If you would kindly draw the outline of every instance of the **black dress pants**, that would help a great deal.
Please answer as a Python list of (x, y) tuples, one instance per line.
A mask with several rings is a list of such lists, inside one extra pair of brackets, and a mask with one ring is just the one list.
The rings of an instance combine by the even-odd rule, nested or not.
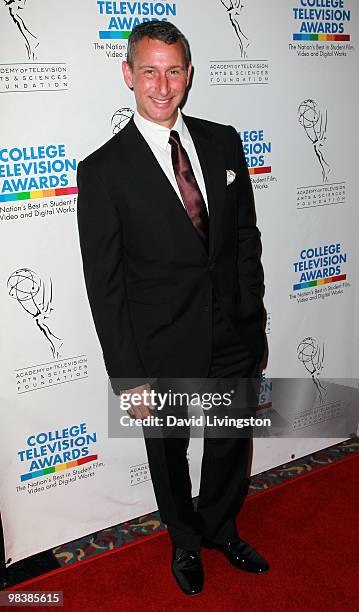
[[(217, 544), (236, 539), (237, 535), (235, 520), (246, 496), (249, 484), (248, 463), (250, 444), (250, 437), (204, 437), (199, 496), (196, 512), (193, 505), (191, 482), (187, 457), (189, 433), (183, 437), (145, 437), (149, 466), (156, 498), (161, 518), (167, 526), (171, 539), (176, 546), (186, 549), (198, 551), (203, 537)], [(250, 355), (238, 336), (228, 325), (222, 315), (216, 300), (214, 298), (213, 309), (213, 328), (212, 357), (209, 378), (225, 380), (235, 381), (239, 379), (254, 378), (259, 377), (258, 364)]]

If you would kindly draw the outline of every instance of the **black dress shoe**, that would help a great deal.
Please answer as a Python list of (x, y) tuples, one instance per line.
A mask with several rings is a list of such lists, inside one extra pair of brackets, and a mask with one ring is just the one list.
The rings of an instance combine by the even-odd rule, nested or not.
[(182, 549), (178, 547), (174, 547), (172, 561), (172, 571), (177, 582), (183, 592), (188, 595), (194, 595), (200, 593), (203, 589), (204, 578), (203, 569), (199, 552)]
[(227, 558), (231, 564), (240, 569), (254, 573), (263, 573), (269, 569), (269, 564), (257, 551), (244, 541), (238, 538), (237, 540), (223, 544), (217, 544), (210, 542), (207, 540), (202, 541), (203, 546), (221, 551)]

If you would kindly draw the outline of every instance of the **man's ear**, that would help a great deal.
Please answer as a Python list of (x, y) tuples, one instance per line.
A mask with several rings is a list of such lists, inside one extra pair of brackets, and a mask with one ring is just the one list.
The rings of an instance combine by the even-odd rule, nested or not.
[(188, 86), (190, 82), (192, 71), (193, 68), (191, 63), (190, 63), (187, 69), (187, 81), (186, 86)]
[(124, 80), (126, 84), (131, 90), (133, 89), (132, 72), (130, 65), (126, 61), (122, 61), (122, 69)]

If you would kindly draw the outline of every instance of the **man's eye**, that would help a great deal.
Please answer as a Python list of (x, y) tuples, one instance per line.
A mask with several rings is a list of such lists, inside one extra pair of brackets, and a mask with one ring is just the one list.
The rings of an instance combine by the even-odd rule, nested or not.
[(147, 75), (152, 75), (154, 74), (154, 70), (150, 69), (147, 69), (143, 72)]
[(170, 75), (172, 76), (176, 76), (180, 74), (180, 71), (178, 69), (174, 69), (170, 71)]

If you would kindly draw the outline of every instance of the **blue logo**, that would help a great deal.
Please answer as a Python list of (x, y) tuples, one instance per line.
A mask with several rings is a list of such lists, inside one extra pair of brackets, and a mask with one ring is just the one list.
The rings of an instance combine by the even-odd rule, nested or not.
[(97, 6), (100, 16), (108, 16), (107, 29), (99, 31), (99, 39), (128, 39), (133, 28), (142, 22), (155, 21), (172, 21), (177, 14), (176, 2), (167, 2), (155, 0), (140, 2), (133, 2), (111, 1), (97, 0)]

